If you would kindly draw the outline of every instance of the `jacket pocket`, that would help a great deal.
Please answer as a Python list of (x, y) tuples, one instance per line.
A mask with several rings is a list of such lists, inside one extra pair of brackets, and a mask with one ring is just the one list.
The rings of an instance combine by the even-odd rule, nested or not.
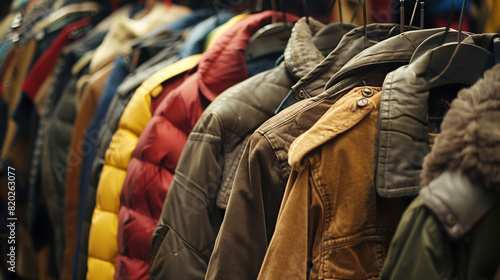
[(332, 239), (325, 240), (323, 244), (323, 253), (320, 261), (319, 274), (319, 279), (373, 279), (377, 278), (382, 268), (395, 229), (387, 227), (373, 227), (366, 228), (355, 234)]

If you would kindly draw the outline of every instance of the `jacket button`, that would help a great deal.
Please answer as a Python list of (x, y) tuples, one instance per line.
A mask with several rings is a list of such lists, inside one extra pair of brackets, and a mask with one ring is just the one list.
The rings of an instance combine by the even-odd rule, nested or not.
[(11, 38), (12, 42), (13, 43), (17, 43), (15, 42), (19, 41), (19, 35), (16, 33), (14, 33)]
[(34, 37), (36, 37), (34, 38), (38, 41), (41, 41), (45, 36), (45, 32), (42, 30), (38, 32), (37, 32)]
[(453, 215), (449, 214), (448, 216), (447, 214), (446, 221), (449, 226), (453, 226), (456, 222), (456, 218)]
[(368, 100), (364, 98), (363, 98), (359, 100), (358, 100), (357, 104), (359, 107), (363, 107), (367, 105), (368, 104)]
[(373, 90), (370, 88), (364, 88), (362, 92), (363, 96), (368, 97), (374, 96), (373, 95)]
[(22, 17), (23, 17), (21, 13), (20, 12), (16, 14), (11, 24), (11, 28), (14, 29), (18, 28), (21, 25), (22, 21)]
[(300, 90), (299, 93), (299, 97), (303, 99), (305, 98), (305, 94), (304, 90)]

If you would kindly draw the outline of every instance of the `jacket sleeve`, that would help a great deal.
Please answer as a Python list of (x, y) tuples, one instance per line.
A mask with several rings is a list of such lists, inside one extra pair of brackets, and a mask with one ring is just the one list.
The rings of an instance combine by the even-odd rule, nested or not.
[[(217, 119), (210, 114), (202, 116), (193, 132), (190, 135), (181, 155), (173, 180), (164, 203), (160, 220), (153, 236), (150, 275), (151, 279), (203, 279), (207, 268), (208, 261), (212, 252), (216, 236), (225, 211), (216, 206), (216, 199), (221, 183), (224, 159), (222, 151), (220, 133), (221, 129)], [(214, 128), (212, 132), (197, 130), (198, 126), (202, 130), (206, 128)]]
[[(270, 279), (307, 279), (308, 263), (309, 252), (308, 247), (310, 235), (308, 233), (310, 227), (308, 218), (310, 210), (311, 190), (309, 182), (310, 173), (308, 167), (301, 171), (292, 171), (287, 186), (276, 225), (276, 229), (262, 264), (258, 278), (259, 280)], [(292, 267), (288, 264), (294, 264)]]
[(388, 279), (451, 279), (452, 272), (455, 271), (453, 261), (451, 243), (438, 220), (431, 211), (422, 204), (421, 200), (417, 197), (404, 213), (393, 240), (380, 277), (381, 280)]
[(278, 161), (267, 139), (258, 133), (253, 133), (246, 147), (240, 162), (224, 219), (216, 241), (215, 247), (210, 261), (205, 279), (256, 279), (274, 230), (284, 190), (285, 183), (281, 176)]

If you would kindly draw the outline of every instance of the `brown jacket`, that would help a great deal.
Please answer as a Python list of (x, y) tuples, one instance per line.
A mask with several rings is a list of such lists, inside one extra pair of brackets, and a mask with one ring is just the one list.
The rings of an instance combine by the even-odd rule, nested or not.
[[(386, 40), (360, 53), (350, 60), (335, 52), (342, 50), (342, 44), (347, 43), (348, 48), (362, 50), (364, 44), (355, 44), (354, 38), (363, 39), (363, 29), (354, 29), (344, 39), (351, 42), (341, 42), (339, 46), (330, 56), (303, 80), (316, 80), (317, 76), (331, 78), (324, 88), (328, 90), (322, 94), (323, 86), (312, 90), (307, 87), (307, 83), (300, 83), (292, 89), (300, 97), (317, 96), (299, 103), (285, 110), (262, 125), (251, 137), (239, 165), (224, 221), (220, 230), (209, 266), (206, 279), (216, 279), (229, 278), (252, 279), (256, 278), (275, 227), (278, 212), (290, 171), (287, 154), (291, 144), (298, 136), (306, 131), (342, 96), (357, 86), (366, 84), (381, 86), (387, 73), (403, 65), (408, 63), (416, 47), (424, 40), (438, 31), (438, 29), (408, 32)], [(369, 41), (386, 39), (393, 25), (387, 24), (369, 25), (368, 31)], [(328, 68), (335, 69), (333, 77), (329, 71), (321, 72)], [(341, 70), (339, 65), (344, 65)]]
[(258, 279), (371, 279), (377, 277), (382, 267), (391, 239), (401, 215), (407, 204), (405, 200), (388, 202), (377, 199), (373, 182), (376, 148), (380, 99), (380, 88), (366, 87), (357, 87), (338, 100), (313, 127), (296, 139), (290, 147), (289, 160), (292, 170), (281, 206), (275, 231), (267, 252)]

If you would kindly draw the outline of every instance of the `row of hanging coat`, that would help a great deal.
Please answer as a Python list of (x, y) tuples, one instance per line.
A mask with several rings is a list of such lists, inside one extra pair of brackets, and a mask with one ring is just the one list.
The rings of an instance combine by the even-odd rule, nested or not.
[[(493, 276), (499, 263), (497, 235), (498, 191), (496, 185), (498, 126), (495, 122), (499, 85), (500, 35), (493, 33), (469, 33), (446, 28), (420, 29), (397, 23), (363, 23), (368, 11), (380, 9), (384, 1), (338, 1), (334, 12), (353, 20), (326, 24), (312, 18), (274, 11), (246, 14), (208, 9), (193, 10), (183, 5), (146, 2), (146, 9), (111, 1), (116, 11), (103, 18), (98, 3), (40, 0), (18, 5), (4, 20), (10, 24), (0, 46), (2, 113), (0, 136), (2, 147), (2, 180), (7, 187), (8, 167), (17, 169), (17, 276), (35, 279), (300, 279), (443, 278), (478, 279), (479, 275)], [(487, 13), (495, 13), (494, 4), (485, 3)], [(492, 29), (495, 17), (484, 24)], [(2, 210), (4, 221), (11, 214)]]

